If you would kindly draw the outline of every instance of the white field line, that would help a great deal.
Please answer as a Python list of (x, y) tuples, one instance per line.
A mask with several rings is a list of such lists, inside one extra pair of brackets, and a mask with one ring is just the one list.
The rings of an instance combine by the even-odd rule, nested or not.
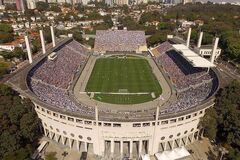
[(143, 92), (129, 93), (114, 92), (80, 92), (80, 94), (87, 94), (85, 93), (89, 94), (93, 94), (91, 93), (98, 94), (102, 94), (117, 95), (144, 95), (151, 94), (151, 92)]

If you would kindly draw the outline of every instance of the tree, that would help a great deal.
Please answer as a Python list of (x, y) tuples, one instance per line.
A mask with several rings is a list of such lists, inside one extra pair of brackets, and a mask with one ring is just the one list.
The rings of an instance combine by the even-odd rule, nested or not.
[(13, 57), (15, 57), (19, 59), (26, 59), (26, 55), (24, 51), (23, 53), (23, 50), (21, 48), (17, 47), (13, 50), (12, 55), (13, 53)]
[(3, 56), (4, 59), (8, 60), (12, 60), (14, 58), (22, 59), (26, 59), (26, 55), (21, 48), (17, 47), (13, 50), (14, 51), (8, 52), (4, 51), (0, 52), (0, 55)]
[(14, 40), (13, 29), (10, 25), (4, 23), (0, 23), (0, 43), (4, 43), (9, 42)]
[(228, 159), (232, 159), (235, 160), (239, 159), (240, 153), (240, 118), (239, 120), (240, 114), (240, 82), (236, 80), (237, 81), (234, 81), (228, 86), (220, 90), (218, 94), (217, 94), (215, 107), (213, 108), (208, 109), (207, 113), (206, 114), (203, 118), (201, 123), (205, 128), (205, 135), (211, 139), (215, 139), (215, 135), (218, 143), (219, 143), (226, 147), (229, 152), (228, 157)]
[(2, 23), (0, 23), (0, 31), (4, 32), (11, 33), (13, 32), (13, 28), (8, 24)]
[(32, 47), (33, 45), (32, 50), (33, 51), (31, 52), (36, 53), (40, 50), (41, 46), (41, 44), (40, 39), (34, 39), (32, 42)]
[(5, 43), (10, 42), (14, 40), (14, 38), (13, 34), (9, 33), (0, 32), (0, 43)]
[(0, 64), (0, 80), (6, 73), (7, 75), (8, 69), (8, 68), (4, 66), (1, 66)]
[(161, 43), (167, 40), (167, 35), (169, 32), (170, 31), (166, 31), (162, 32), (164, 31), (160, 32), (159, 31), (157, 32), (148, 38), (147, 39), (147, 45), (149, 46), (153, 46), (159, 43)]
[(61, 8), (57, 5), (51, 5), (49, 10), (52, 11), (57, 12), (57, 13), (61, 12)]
[(19, 97), (17, 93), (7, 86), (3, 84), (0, 84), (0, 142), (0, 159), (7, 160), (17, 159), (18, 160), (25, 160), (29, 159), (30, 160), (30, 156), (36, 146), (35, 145), (41, 135), (39, 128), (39, 120), (33, 108), (33, 104), (28, 100), (23, 100)]
[(2, 84), (0, 84), (0, 96), (9, 96), (14, 94), (12, 93), (14, 93), (12, 89), (6, 85)]
[(43, 27), (44, 37), (44, 38), (47, 43), (51, 43), (52, 41), (51, 32), (49, 27), (45, 27), (44, 29)]
[(27, 113), (25, 114), (24, 114), (20, 120), (20, 129), (22, 134), (25, 138), (30, 140), (30, 142), (33, 142), (38, 136), (39, 121), (35, 119), (36, 115), (35, 113)]
[(111, 28), (113, 25), (113, 23), (110, 15), (107, 15), (103, 17), (104, 24), (107, 26), (109, 27), (107, 28)]
[(87, 15), (88, 18), (86, 19), (91, 20), (97, 20), (102, 19), (102, 17), (98, 12), (94, 10), (94, 11), (91, 12), (87, 14)]
[(36, 3), (36, 9), (41, 12), (43, 11), (47, 11), (49, 8), (49, 4), (45, 2), (41, 1), (37, 2)]
[(215, 109), (213, 108), (209, 108), (206, 112), (206, 113), (202, 119), (201, 120), (201, 125), (204, 129), (205, 128), (204, 136), (208, 137), (210, 140), (211, 138), (211, 140), (216, 138), (217, 128), (217, 114)]
[(80, 3), (79, 2), (75, 8), (78, 12), (79, 10), (79, 13), (84, 13), (85, 9), (85, 7)]
[(83, 40), (82, 35), (79, 31), (75, 32), (74, 31), (73, 38), (80, 43), (82, 43)]
[(156, 33), (157, 32), (156, 28), (157, 27), (152, 25), (150, 26), (145, 27), (145, 34), (148, 35), (152, 35)]
[(12, 152), (6, 155), (3, 160), (30, 160), (30, 155), (31, 153), (28, 149), (24, 148), (20, 148), (19, 150)]
[(126, 16), (128, 17), (120, 18), (119, 19), (120, 24), (122, 24), (125, 28), (126, 26), (128, 30), (144, 30), (144, 26), (140, 24), (139, 24), (133, 20), (130, 16)]
[(141, 16), (139, 23), (141, 24), (145, 24), (147, 22), (160, 21), (161, 19), (161, 13), (157, 11), (152, 11), (154, 12), (144, 12)]
[(239, 37), (237, 32), (235, 32), (228, 31), (224, 33), (221, 38), (221, 43), (222, 47), (226, 48), (225, 49), (225, 53), (227, 53), (231, 59), (233, 59), (237, 60), (238, 63), (240, 63), (240, 45), (239, 43), (240, 39), (240, 35)]

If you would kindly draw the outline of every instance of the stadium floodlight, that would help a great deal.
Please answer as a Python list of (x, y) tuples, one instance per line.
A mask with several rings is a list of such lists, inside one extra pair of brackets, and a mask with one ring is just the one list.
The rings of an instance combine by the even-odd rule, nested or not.
[(199, 38), (198, 41), (197, 48), (200, 48), (202, 43), (203, 33), (204, 32), (200, 32)]
[(192, 30), (193, 29), (189, 28), (187, 40), (186, 46), (189, 48), (191, 36), (191, 32)]
[(31, 64), (33, 62), (31, 49), (30, 46), (29, 42), (28, 35), (26, 35), (24, 36), (25, 40), (26, 46), (29, 62)]
[(46, 53), (45, 42), (43, 34), (43, 31), (42, 30), (38, 31), (40, 32), (40, 36), (42, 48), (43, 55), (44, 54)]
[(56, 46), (55, 39), (54, 31), (53, 26), (50, 26), (51, 33), (52, 39), (52, 44), (54, 48)]
[(212, 65), (213, 64), (216, 56), (216, 51), (218, 46), (219, 38), (217, 37), (216, 36), (215, 40), (212, 51), (211, 60)]

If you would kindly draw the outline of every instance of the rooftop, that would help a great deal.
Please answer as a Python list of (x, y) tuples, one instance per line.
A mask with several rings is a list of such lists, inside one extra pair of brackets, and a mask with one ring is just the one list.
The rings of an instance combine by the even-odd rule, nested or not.
[(182, 44), (174, 44), (176, 45), (172, 45), (174, 49), (180, 53), (181, 53), (181, 54), (187, 61), (193, 65), (193, 67), (199, 67), (204, 68), (215, 67), (215, 65), (206, 59), (197, 54), (188, 48), (186, 45)]

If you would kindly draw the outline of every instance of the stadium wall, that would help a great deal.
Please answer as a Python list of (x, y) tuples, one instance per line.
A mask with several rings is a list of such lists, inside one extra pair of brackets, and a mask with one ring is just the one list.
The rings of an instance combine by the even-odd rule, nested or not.
[[(40, 106), (35, 103), (35, 109), (42, 123), (45, 136), (46, 136), (73, 149), (80, 151), (86, 151), (93, 152), (94, 154), (103, 156), (107, 153), (116, 154), (116, 153), (125, 154), (131, 156), (134, 150), (138, 153), (148, 153), (152, 155), (160, 151), (169, 150), (178, 147), (187, 145), (197, 140), (201, 134), (201, 131), (198, 127), (199, 122), (201, 117), (203, 117), (206, 109), (214, 105), (213, 104), (203, 109), (185, 115), (173, 117), (169, 119), (160, 119), (156, 121), (132, 122), (120, 122), (102, 121), (85, 119), (78, 117), (69, 116), (62, 113), (52, 111), (47, 108)], [(128, 153), (123, 153), (122, 145), (127, 144), (128, 148)], [(120, 149), (116, 150), (116, 145), (120, 145)], [(111, 147), (106, 147), (108, 143)]]

